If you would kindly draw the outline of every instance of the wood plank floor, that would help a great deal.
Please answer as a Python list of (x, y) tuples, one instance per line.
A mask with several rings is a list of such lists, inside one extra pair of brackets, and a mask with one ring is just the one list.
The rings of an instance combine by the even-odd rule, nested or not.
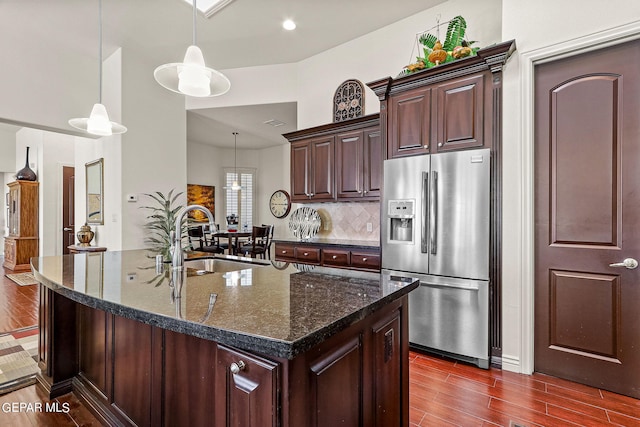
[[(482, 370), (469, 365), (411, 352), (410, 357), (410, 426), (483, 426), (531, 426), (640, 426), (640, 401), (623, 396), (540, 374), (521, 375), (495, 369)], [(2, 404), (49, 402), (34, 384), (33, 385), (0, 397), (0, 426), (100, 426), (99, 422), (71, 393), (56, 399), (60, 404), (69, 403), (69, 413), (41, 412), (4, 412)], [(5, 270), (0, 281), (0, 333), (37, 325), (38, 305), (38, 286), (18, 286), (4, 276)]]

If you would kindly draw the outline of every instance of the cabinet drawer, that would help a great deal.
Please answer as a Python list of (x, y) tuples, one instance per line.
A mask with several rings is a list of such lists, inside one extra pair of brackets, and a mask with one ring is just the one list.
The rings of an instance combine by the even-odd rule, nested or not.
[(295, 260), (295, 247), (292, 245), (279, 243), (275, 243), (275, 255), (276, 259), (281, 260), (291, 260), (291, 261)]
[(376, 252), (360, 251), (351, 251), (351, 266), (355, 268), (362, 269), (376, 270), (380, 270), (380, 254)]
[(325, 249), (322, 252), (322, 264), (326, 266), (348, 267), (350, 263), (350, 252), (345, 250)]
[(295, 256), (296, 260), (303, 262), (312, 263), (320, 263), (320, 258), (321, 250), (320, 248), (303, 246), (295, 247)]

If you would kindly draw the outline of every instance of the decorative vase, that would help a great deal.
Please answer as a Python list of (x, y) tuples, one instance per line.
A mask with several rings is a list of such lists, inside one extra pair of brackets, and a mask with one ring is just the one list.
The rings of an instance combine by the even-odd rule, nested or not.
[(16, 173), (16, 179), (19, 180), (32, 181), (36, 181), (36, 174), (29, 166), (29, 151), (30, 147), (26, 147), (26, 158), (25, 167)]
[(87, 247), (90, 246), (90, 243), (93, 238), (95, 233), (91, 230), (91, 227), (87, 224), (85, 223), (84, 225), (80, 227), (80, 231), (77, 233), (77, 237), (80, 243), (79, 246), (83, 247)]

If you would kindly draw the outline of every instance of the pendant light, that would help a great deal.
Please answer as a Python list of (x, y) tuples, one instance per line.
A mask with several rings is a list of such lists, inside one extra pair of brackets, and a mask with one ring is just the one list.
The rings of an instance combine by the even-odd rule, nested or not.
[(115, 122), (110, 121), (105, 107), (102, 103), (102, 14), (102, 0), (99, 0), (99, 89), (99, 102), (94, 104), (89, 118), (73, 118), (67, 122), (73, 127), (87, 132), (94, 135), (101, 136), (109, 136), (115, 134), (121, 134), (127, 131), (126, 127)]
[(193, 44), (187, 48), (186, 54), (182, 63), (171, 63), (162, 65), (156, 68), (154, 72), (154, 77), (160, 85), (174, 92), (195, 97), (211, 97), (221, 95), (227, 92), (230, 88), (230, 82), (228, 78), (218, 71), (211, 68), (206, 67), (201, 49), (196, 44), (196, 0), (193, 0)]
[(239, 176), (237, 170), (237, 138), (238, 132), (231, 132), (234, 136), (234, 164), (235, 178), (233, 181), (231, 186), (222, 187), (225, 189), (229, 189), (235, 191), (241, 190), (242, 188), (240, 184), (239, 183)]

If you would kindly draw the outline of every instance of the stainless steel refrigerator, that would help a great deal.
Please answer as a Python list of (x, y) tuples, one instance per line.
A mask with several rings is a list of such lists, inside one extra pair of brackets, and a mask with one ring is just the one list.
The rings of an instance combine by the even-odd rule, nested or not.
[(384, 160), (384, 187), (382, 237), (382, 268), (396, 275), (420, 277), (421, 286), (409, 294), (409, 339), (411, 346), (428, 350), (473, 363), (483, 368), (489, 368), (489, 266), (490, 206), (490, 149), (481, 149)]

